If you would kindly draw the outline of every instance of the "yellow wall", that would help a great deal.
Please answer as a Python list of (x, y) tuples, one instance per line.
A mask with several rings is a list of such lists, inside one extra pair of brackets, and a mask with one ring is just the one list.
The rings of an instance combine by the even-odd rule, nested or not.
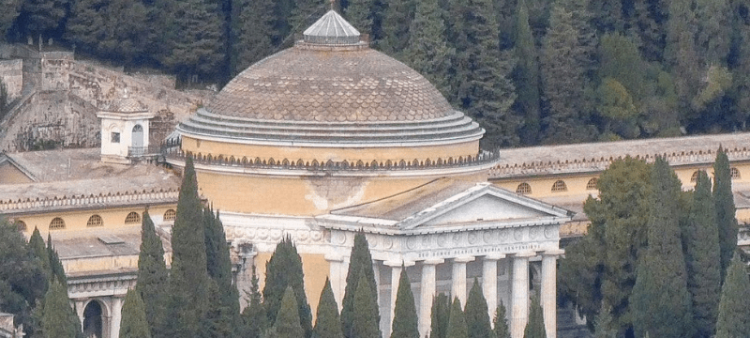
[[(531, 193), (526, 195), (531, 197), (538, 198), (557, 196), (588, 196), (588, 194), (596, 194), (597, 190), (591, 190), (587, 189), (588, 182), (593, 178), (598, 178), (599, 173), (593, 173), (582, 175), (569, 175), (571, 176), (559, 175), (542, 176), (523, 178), (516, 178), (497, 180), (492, 181), (495, 185), (515, 192), (521, 183), (527, 183), (531, 188)], [(565, 184), (567, 190), (563, 191), (552, 191), (552, 188), (557, 180), (562, 180)]]
[(19, 170), (15, 166), (7, 162), (0, 165), (0, 184), (11, 184), (30, 183), (33, 181)]
[[(301, 254), (304, 278), (304, 283), (307, 299), (310, 306), (314, 322), (321, 293), (325, 284), (325, 281), (329, 274), (330, 268), (328, 261), (325, 260), (324, 255), (305, 254)], [(264, 288), (265, 278), (266, 264), (271, 257), (272, 253), (259, 253), (255, 258), (256, 272), (258, 274), (260, 291)]]
[(340, 161), (346, 160), (351, 163), (355, 163), (359, 160), (369, 162), (373, 160), (384, 161), (391, 160), (397, 162), (403, 159), (408, 161), (415, 159), (424, 160), (428, 158), (434, 161), (440, 158), (447, 160), (450, 156), (456, 159), (460, 156), (477, 156), (479, 149), (479, 141), (473, 141), (449, 145), (415, 147), (359, 148), (346, 148), (290, 147), (251, 145), (200, 140), (184, 136), (182, 140), (182, 150), (194, 154), (211, 155), (215, 157), (222, 155), (227, 158), (233, 156), (240, 161), (244, 156), (253, 161), (256, 157), (263, 159), (272, 158), (277, 161), (285, 159), (296, 162), (299, 158), (305, 161), (317, 160), (324, 164), (327, 160)]

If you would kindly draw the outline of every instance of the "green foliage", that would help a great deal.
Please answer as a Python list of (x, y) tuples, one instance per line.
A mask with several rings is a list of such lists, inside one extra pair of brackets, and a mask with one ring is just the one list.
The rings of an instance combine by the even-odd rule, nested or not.
[(261, 294), (259, 287), (259, 281), (256, 272), (255, 265), (252, 269), (251, 288), (249, 294), (249, 303), (242, 313), (243, 328), (242, 335), (243, 338), (261, 338), (263, 334), (268, 327), (268, 318), (266, 314), (265, 307), (262, 303)]
[(584, 210), (591, 223), (585, 236), (566, 248), (566, 257), (560, 261), (559, 277), (559, 288), (561, 296), (570, 298), (577, 306), (582, 315), (593, 320), (597, 317), (603, 300), (611, 306), (612, 324), (618, 332), (623, 333), (632, 328), (632, 319), (629, 299), (636, 280), (636, 270), (647, 243), (647, 224), (650, 206), (649, 197), (651, 189), (651, 166), (640, 160), (628, 157), (614, 161), (601, 175), (598, 180), (599, 198), (589, 198), (584, 205)]
[(360, 278), (357, 284), (354, 300), (354, 313), (351, 331), (351, 337), (362, 338), (381, 338), (382, 334), (379, 327), (379, 320), (371, 314), (377, 313), (377, 298), (373, 297), (372, 288), (364, 271), (359, 274)]
[(417, 4), (416, 0), (392, 0), (385, 3), (386, 5), (385, 13), (382, 24), (382, 30), (384, 38), (379, 42), (379, 46), (382, 51), (387, 54), (401, 59), (400, 54), (408, 47), (408, 43), (410, 39), (410, 28), (411, 22), (414, 17)]
[(64, 268), (59, 258), (59, 256), (53, 246), (51, 235), (52, 234), (48, 234), (47, 244), (46, 249), (50, 265), (50, 269), (49, 274), (50, 278), (50, 282), (55, 281), (55, 280), (61, 283), (64, 288), (67, 289), (67, 277), (65, 273)]
[(409, 30), (410, 35), (407, 46), (403, 53), (404, 62), (424, 76), (445, 96), (453, 95), (449, 80), (449, 73), (452, 57), (455, 51), (447, 46), (446, 41), (445, 25), (441, 13), (438, 0), (424, 0), (416, 2), (416, 11)]
[(44, 298), (44, 315), (42, 319), (42, 324), (45, 338), (82, 338), (83, 336), (78, 318), (70, 305), (66, 287), (56, 280), (51, 283), (47, 292)]
[(136, 288), (143, 303), (150, 334), (155, 337), (161, 337), (159, 329), (162, 327), (165, 319), (165, 291), (167, 288), (168, 273), (164, 259), (164, 252), (161, 239), (157, 234), (153, 223), (147, 211), (143, 213), (141, 235), (141, 243), (139, 255), (138, 266), (137, 283)]
[(439, 293), (433, 298), (431, 310), (431, 324), (430, 337), (435, 338), (447, 338), (448, 326), (450, 319), (451, 303), (449, 298), (444, 293)]
[(738, 225), (735, 217), (736, 211), (732, 192), (731, 171), (727, 155), (721, 147), (717, 152), (717, 156), (713, 166), (714, 172), (714, 188), (713, 192), (715, 205), (716, 218), (719, 234), (719, 240), (722, 276), (723, 281), (726, 270), (730, 264), (732, 256), (735, 250), (737, 241)]
[(298, 315), (300, 319), (300, 324), (305, 333), (305, 337), (310, 337), (312, 330), (312, 319), (311, 310), (307, 300), (304, 288), (304, 277), (301, 259), (290, 237), (285, 237), (276, 247), (274, 253), (266, 265), (266, 280), (263, 291), (263, 298), (269, 323), (272, 324), (277, 320), (276, 316), (279, 312), (281, 305), (283, 294), (288, 286), (292, 288), (296, 297), (296, 303), (298, 306)]
[(198, 334), (201, 321), (209, 304), (209, 278), (206, 267), (205, 231), (203, 221), (203, 208), (198, 194), (197, 181), (192, 158), (188, 157), (179, 194), (175, 221), (172, 230), (172, 261), (168, 289), (165, 328), (161, 333), (168, 337), (187, 336), (194, 336)]
[(19, 9), (21, 4), (21, 0), (0, 0), (0, 5), (4, 10), (0, 14), (0, 41), (5, 41), (5, 37), (8, 31), (12, 26), (14, 22), (19, 14)]
[(719, 245), (718, 230), (715, 218), (715, 207), (711, 190), (711, 182), (706, 173), (702, 170), (698, 176), (687, 226), (687, 230), (683, 237), (687, 240), (683, 244), (686, 249), (686, 261), (688, 281), (688, 287), (692, 300), (693, 320), (697, 333), (701, 337), (710, 337), (714, 332), (721, 289), (720, 252)]
[(613, 328), (612, 321), (611, 308), (609, 307), (603, 301), (602, 307), (596, 320), (594, 327), (594, 338), (618, 338), (618, 333), (616, 328)]
[(528, 321), (524, 331), (524, 338), (545, 338), (547, 337), (544, 323), (543, 312), (538, 298), (535, 294), (531, 299), (530, 313)]
[(232, 267), (229, 250), (224, 230), (218, 212), (214, 213), (211, 208), (204, 208), (203, 212), (207, 266), (207, 271), (209, 276), (216, 284), (216, 289), (217, 297), (211, 297), (212, 303), (218, 307), (215, 311), (214, 319), (217, 321), (213, 323), (215, 327), (220, 328), (231, 329), (221, 337), (231, 337), (237, 334), (237, 330), (240, 325), (239, 294), (236, 286), (233, 282)]
[(59, 32), (55, 32), (62, 24), (67, 15), (67, 9), (70, 4), (70, 0), (26, 0), (21, 3), (20, 13), (16, 22), (20, 29), (23, 33), (30, 34), (36, 39), (38, 35), (46, 36), (49, 34), (59, 34)]
[(330, 280), (326, 279), (325, 285), (322, 291), (319, 303), (317, 309), (315, 326), (312, 334), (312, 338), (343, 338), (343, 334), (336, 301), (331, 287)]
[[(345, 337), (350, 338), (354, 338), (353, 324), (356, 314), (355, 297), (362, 273), (367, 280), (367, 284), (370, 288), (371, 298), (377, 301), (377, 292), (371, 255), (369, 250), (369, 246), (366, 238), (364, 232), (360, 230), (355, 236), (354, 243), (350, 256), (350, 262), (346, 280), (346, 285), (343, 300), (341, 315), (342, 326)], [(369, 316), (375, 319), (376, 324), (380, 322), (379, 308), (375, 306)]]
[(473, 338), (495, 338), (495, 336), (491, 326), (487, 303), (477, 279), (475, 278), (471, 289), (468, 296), (465, 311), (465, 319), (468, 330), (468, 337)]
[(368, 34), (374, 37), (374, 14), (375, 0), (348, 0), (344, 13), (345, 18), (362, 34)]
[(401, 273), (399, 279), (399, 284), (395, 306), (393, 322), (392, 323), (391, 338), (419, 338), (418, 319), (417, 312), (411, 287), (411, 283), (406, 272), (406, 267), (402, 265)]
[(273, 17), (274, 2), (271, 0), (233, 0), (232, 40), (230, 56), (231, 60), (231, 74), (236, 74), (258, 61), (272, 53), (273, 49), (271, 38), (273, 30)]
[(503, 303), (501, 302), (496, 309), (495, 316), (493, 320), (493, 327), (494, 325), (493, 331), (496, 338), (510, 338), (509, 324), (506, 318), (506, 309)]
[(0, 78), (0, 120), (2, 120), (7, 112), (7, 109), (10, 102), (9, 101), (9, 97), (5, 83)]
[(446, 338), (468, 338), (468, 329), (464, 313), (461, 307), (460, 302), (458, 298), (454, 298), (451, 306), (449, 322), (447, 328)]
[(291, 286), (287, 286), (284, 293), (276, 320), (268, 335), (268, 338), (299, 338), (304, 336), (303, 328), (300, 325), (300, 317), (298, 311), (298, 306), (295, 294)]
[(221, 289), (218, 283), (215, 279), (209, 279), (208, 299), (210, 300), (201, 321), (198, 334), (199, 338), (214, 338), (237, 337), (240, 329), (240, 319), (238, 309), (233, 307), (232, 303), (223, 298), (227, 291)]
[(529, 22), (529, 17), (527, 5), (525, 0), (519, 0), (517, 4), (515, 16), (514, 38), (515, 54), (517, 61), (512, 77), (518, 96), (516, 103), (517, 107), (521, 112), (524, 118), (523, 126), (521, 134), (523, 143), (534, 143), (538, 141), (540, 129), (540, 108), (539, 67), (538, 54)]
[(681, 183), (664, 159), (656, 158), (651, 181), (652, 191), (649, 201), (651, 205), (648, 216), (648, 247), (638, 268), (638, 275), (631, 297), (631, 302), (634, 328), (637, 336), (642, 336), (648, 333), (657, 337), (690, 337), (693, 333), (692, 313), (690, 295), (687, 289), (687, 276), (681, 240), (681, 230), (678, 223), (678, 201)]
[(138, 291), (134, 290), (129, 290), (126, 295), (122, 310), (122, 319), (119, 333), (119, 337), (124, 338), (151, 338), (148, 321), (146, 316), (145, 303), (141, 298)]
[(750, 323), (747, 319), (750, 315), (750, 303), (746, 302), (750, 294), (750, 280), (748, 280), (747, 272), (745, 264), (740, 260), (739, 255), (735, 255), (726, 273), (726, 278), (722, 288), (721, 297), (718, 313), (718, 320), (716, 324), (716, 338), (725, 338), (746, 337), (750, 336)]

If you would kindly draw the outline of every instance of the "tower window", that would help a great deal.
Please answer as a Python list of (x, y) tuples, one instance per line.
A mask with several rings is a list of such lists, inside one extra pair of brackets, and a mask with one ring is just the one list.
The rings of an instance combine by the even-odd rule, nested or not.
[(567, 191), (567, 187), (564, 181), (562, 180), (557, 180), (553, 185), (551, 191), (554, 192), (562, 192)]
[(49, 230), (56, 230), (65, 229), (65, 223), (63, 219), (59, 217), (53, 218), (49, 225)]
[(118, 132), (112, 132), (111, 135), (110, 139), (111, 143), (120, 143), (120, 133)]
[(140, 215), (138, 213), (134, 212), (130, 212), (126, 217), (125, 222), (125, 224), (129, 224), (140, 223), (141, 221)]
[(526, 195), (526, 194), (530, 194), (532, 191), (530, 186), (528, 183), (524, 182), (525, 183), (522, 183), (517, 186), (516, 193)]
[(586, 188), (588, 190), (597, 190), (598, 178), (591, 178), (588, 182)]
[(164, 221), (171, 221), (175, 220), (176, 216), (176, 213), (174, 209), (168, 209), (164, 214), (164, 218), (163, 216)]
[(103, 220), (101, 216), (97, 215), (93, 215), (88, 219), (87, 223), (87, 227), (96, 227), (103, 226)]

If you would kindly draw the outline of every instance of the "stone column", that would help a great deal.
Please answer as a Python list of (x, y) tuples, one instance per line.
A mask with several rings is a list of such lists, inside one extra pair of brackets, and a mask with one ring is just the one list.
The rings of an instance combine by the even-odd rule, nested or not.
[(503, 254), (496, 254), (494, 255), (489, 255), (484, 257), (483, 262), (483, 266), (482, 283), (483, 293), (487, 302), (489, 318), (493, 321), (498, 304), (497, 287), (497, 262), (506, 256)]
[(456, 296), (459, 300), (462, 306), (466, 306), (467, 291), (466, 278), (467, 280), (466, 267), (466, 263), (474, 260), (476, 258), (472, 256), (468, 256), (466, 257), (458, 257), (453, 259), (452, 270), (452, 286), (451, 290), (452, 298)]
[[(388, 328), (391, 329), (394, 318), (395, 305), (400, 284), (400, 275), (402, 271), (402, 264), (406, 267), (415, 265), (415, 262), (407, 261), (402, 262), (400, 261), (387, 261), (383, 264), (391, 268), (390, 310), (389, 324)], [(391, 333), (389, 332), (383, 336), (387, 336)]]
[(556, 320), (556, 261), (557, 257), (563, 254), (564, 250), (550, 250), (542, 253), (542, 277), (540, 302), (543, 309), (543, 313), (545, 325), (545, 329), (547, 333), (547, 338), (556, 338), (556, 331), (557, 329)]
[(341, 311), (343, 304), (342, 305), (346, 282), (346, 276), (348, 272), (348, 265), (345, 261), (343, 256), (335, 254), (328, 254), (325, 258), (329, 263), (329, 278), (334, 296), (340, 311)]
[(421, 292), (419, 314), (419, 329), (421, 337), (425, 337), (429, 334), (431, 322), (431, 309), (433, 297), (435, 296), (436, 290), (436, 265), (443, 263), (444, 259), (431, 259), (423, 261), (422, 266)]
[(119, 338), (119, 334), (121, 322), (122, 299), (117, 297), (112, 297), (111, 304), (112, 304), (111, 309), (110, 337), (111, 338)]
[(525, 327), (528, 321), (529, 293), (529, 258), (533, 257), (537, 254), (533, 252), (524, 252), (522, 253), (517, 253), (513, 259), (512, 292), (511, 300), (512, 304), (511, 313), (511, 338), (523, 338)]

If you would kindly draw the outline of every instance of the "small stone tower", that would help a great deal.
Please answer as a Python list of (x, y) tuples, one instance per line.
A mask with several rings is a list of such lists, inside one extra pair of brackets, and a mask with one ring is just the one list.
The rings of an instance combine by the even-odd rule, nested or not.
[(112, 102), (100, 110), (97, 115), (101, 120), (101, 158), (103, 162), (127, 164), (138, 158), (149, 154), (149, 120), (155, 116), (147, 107), (138, 100), (124, 96), (123, 98)]

